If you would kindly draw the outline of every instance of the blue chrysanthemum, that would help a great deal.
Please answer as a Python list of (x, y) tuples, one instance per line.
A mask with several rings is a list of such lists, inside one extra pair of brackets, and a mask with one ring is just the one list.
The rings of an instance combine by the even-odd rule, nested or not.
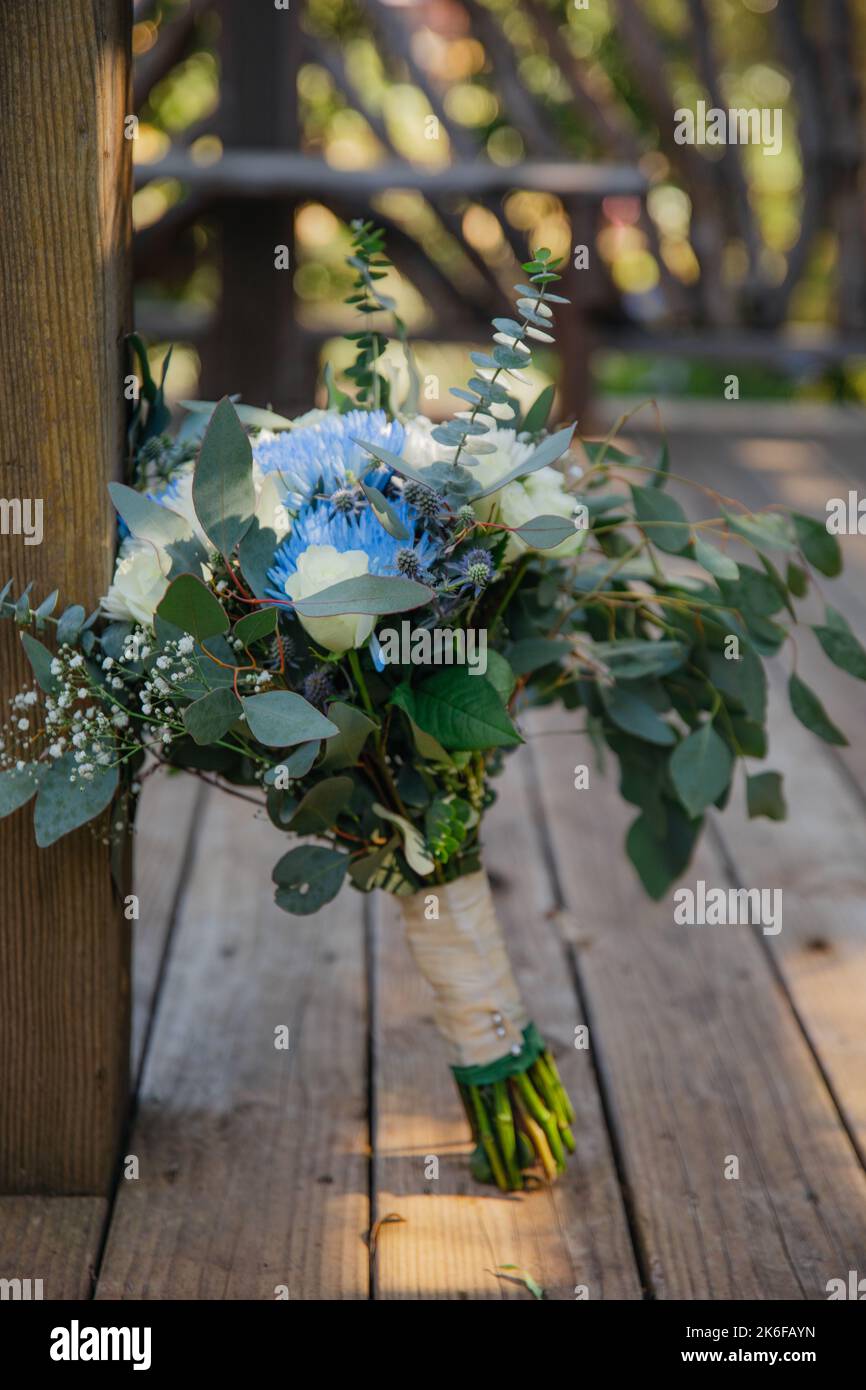
[(403, 426), (397, 421), (390, 422), (382, 410), (370, 412), (357, 410), (341, 415), (329, 415), (316, 424), (278, 434), (275, 438), (254, 444), (254, 457), (263, 474), (279, 472), (289, 492), (289, 504), (292, 510), (298, 510), (315, 498), (331, 498), (364, 478), (381, 489), (392, 475), (390, 470), (378, 465), (354, 440), (359, 439), (384, 448), (399, 456), (404, 440)]
[(393, 512), (410, 534), (406, 539), (397, 539), (386, 531), (369, 507), (356, 515), (334, 514), (327, 505), (315, 504), (303, 507), (295, 521), (291, 532), (276, 550), (273, 565), (268, 573), (270, 597), (285, 599), (287, 580), (296, 572), (299, 556), (312, 545), (331, 545), (340, 553), (352, 550), (364, 552), (368, 558), (368, 573), (375, 575), (410, 574), (414, 579), (428, 572), (439, 556), (441, 544), (419, 529), (416, 511), (404, 501), (393, 502)]

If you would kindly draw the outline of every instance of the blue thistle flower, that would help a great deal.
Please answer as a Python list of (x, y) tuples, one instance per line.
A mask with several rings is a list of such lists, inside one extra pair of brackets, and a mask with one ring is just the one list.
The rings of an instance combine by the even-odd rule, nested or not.
[(495, 572), (495, 566), (493, 558), (489, 551), (479, 547), (469, 550), (460, 560), (454, 568), (462, 583), (462, 586), (471, 588), (477, 597), (490, 582)]
[(381, 445), (392, 453), (400, 454), (404, 439), (404, 428), (398, 421), (389, 422), (383, 410), (368, 411), (354, 410), (342, 415), (331, 414), (316, 424), (278, 434), (275, 438), (259, 442), (253, 445), (254, 457), (263, 474), (278, 472), (288, 488), (290, 509), (297, 511), (316, 498), (331, 498), (350, 489), (362, 478), (382, 489), (392, 477), (391, 470), (376, 463), (353, 439), (358, 439)]
[(424, 532), (417, 533), (418, 514), (403, 500), (392, 503), (394, 513), (409, 533), (408, 538), (396, 539), (385, 530), (369, 506), (356, 515), (333, 512), (328, 504), (304, 505), (293, 525), (292, 530), (277, 548), (269, 575), (268, 596), (285, 599), (285, 582), (295, 573), (300, 555), (311, 545), (331, 545), (340, 553), (356, 549), (368, 555), (368, 573), (375, 575), (394, 575), (406, 573), (406, 552), (411, 550), (417, 559), (417, 575), (422, 577), (438, 559), (441, 547), (439, 542)]

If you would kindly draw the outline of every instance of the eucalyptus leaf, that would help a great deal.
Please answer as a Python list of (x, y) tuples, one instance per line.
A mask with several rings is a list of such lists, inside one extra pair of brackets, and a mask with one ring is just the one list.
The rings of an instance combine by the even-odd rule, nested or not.
[(271, 691), (242, 698), (243, 711), (250, 731), (254, 738), (266, 747), (283, 748), (306, 742), (330, 737), (339, 732), (336, 725), (295, 692), (281, 691)]
[(46, 764), (29, 763), (20, 769), (16, 768), (0, 771), (0, 818), (7, 816), (26, 804), (35, 794), (47, 770)]
[(717, 799), (729, 785), (733, 767), (733, 757), (728, 746), (715, 730), (712, 721), (708, 720), (679, 743), (671, 756), (669, 766), (670, 776), (678, 797), (690, 817), (696, 817)]
[(379, 489), (362, 481), (361, 487), (377, 519), (386, 531), (396, 539), (409, 539), (410, 533), (406, 526), (402, 523), (390, 503)]
[(714, 577), (732, 581), (736, 581), (740, 575), (737, 564), (714, 546), (697, 534), (693, 537), (693, 544), (695, 560), (710, 574)]
[(506, 473), (494, 483), (476, 494), (479, 500), (501, 489), (510, 482), (528, 475), (542, 467), (550, 466), (568, 450), (574, 435), (575, 425), (560, 430), (546, 438), (525, 461)]
[(272, 529), (261, 525), (257, 517), (253, 517), (252, 522), (239, 543), (238, 558), (242, 575), (257, 598), (265, 597), (268, 584), (268, 572), (272, 564), (277, 544), (276, 532)]
[(429, 602), (435, 593), (430, 587), (402, 576), (380, 576), (364, 574), (354, 578), (341, 581), (313, 595), (294, 601), (294, 609), (305, 617), (324, 617), (352, 614), (380, 615), (411, 611)]
[(41, 848), (48, 847), (62, 837), (100, 815), (111, 802), (118, 786), (118, 770), (116, 766), (97, 770), (90, 781), (77, 777), (72, 782), (69, 775), (76, 766), (72, 753), (68, 753), (53, 762), (40, 782), (34, 814), (35, 843)]
[(731, 530), (756, 546), (759, 550), (765, 547), (787, 550), (794, 549), (794, 531), (788, 518), (777, 513), (732, 513), (723, 509), (722, 513)]
[(233, 635), (242, 642), (247, 649), (256, 642), (276, 632), (278, 623), (278, 610), (276, 606), (260, 606), (243, 617), (236, 623)]
[(764, 817), (777, 821), (786, 820), (787, 810), (783, 790), (783, 779), (781, 774), (771, 771), (747, 776), (747, 809), (749, 818)]
[(58, 684), (58, 678), (51, 673), (51, 665), (54, 659), (52, 652), (37, 639), (27, 632), (21, 632), (21, 638), (22, 644), (37, 681), (41, 689), (48, 693), (54, 692)]
[(354, 706), (336, 700), (328, 706), (327, 717), (337, 728), (338, 732), (326, 741), (324, 755), (318, 769), (328, 771), (354, 765), (358, 760), (369, 736), (378, 727), (365, 713)]
[(849, 741), (828, 716), (817, 695), (793, 672), (789, 680), (789, 697), (792, 710), (801, 723), (813, 733), (831, 745), (847, 746)]
[(199, 578), (190, 574), (182, 574), (171, 582), (156, 610), (157, 615), (184, 633), (188, 633), (201, 642), (205, 639), (227, 631), (231, 624), (218, 599)]
[(349, 865), (348, 855), (324, 846), (302, 845), (291, 850), (279, 860), (273, 871), (273, 878), (277, 886), (275, 897), (276, 904), (286, 912), (296, 915), (308, 915), (317, 911), (336, 896), (341, 887)]
[(225, 686), (209, 692), (186, 707), (182, 714), (183, 723), (196, 743), (200, 745), (207, 745), (219, 741), (239, 718), (242, 712), (241, 702), (231, 687)]
[(690, 527), (683, 511), (674, 498), (657, 488), (630, 485), (638, 522), (646, 528), (646, 535), (653, 545), (668, 553), (681, 553), (690, 542)]
[(866, 652), (842, 614), (827, 606), (825, 625), (812, 627), (814, 632), (825, 654), (833, 664), (859, 680), (866, 680)]
[(650, 703), (638, 694), (618, 685), (611, 690), (601, 686), (602, 699), (608, 716), (617, 727), (647, 742), (662, 746), (672, 745), (676, 740), (673, 728), (660, 718)]
[(825, 522), (803, 514), (793, 513), (792, 518), (798, 543), (805, 557), (814, 568), (827, 577), (836, 577), (842, 571), (842, 552), (837, 538), (829, 533)]
[(332, 827), (352, 796), (354, 785), (352, 778), (344, 776), (327, 778), (317, 783), (305, 794), (288, 823), (287, 829), (298, 835), (321, 834)]
[(532, 519), (514, 530), (513, 534), (522, 540), (531, 548), (537, 550), (553, 549), (563, 542), (575, 536), (575, 528), (573, 520), (553, 515), (542, 515)]
[[(292, 420), (271, 410), (244, 404), (229, 398), (240, 421), (252, 428), (270, 430), (276, 432), (292, 428), (293, 424)], [(191, 400), (182, 400), (178, 402), (181, 407), (194, 414), (203, 414), (209, 419), (222, 402)]]
[(226, 396), (217, 405), (210, 419), (195, 467), (192, 490), (195, 512), (206, 535), (222, 556), (229, 557), (251, 524), (255, 508), (251, 445), (232, 402)]

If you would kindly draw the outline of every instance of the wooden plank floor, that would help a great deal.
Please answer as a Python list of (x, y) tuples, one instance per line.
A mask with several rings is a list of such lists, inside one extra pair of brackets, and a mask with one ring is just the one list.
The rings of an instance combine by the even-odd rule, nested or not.
[[(777, 938), (740, 927), (693, 929), (674, 926), (671, 901), (648, 903), (621, 854), (628, 816), (611, 781), (592, 772), (589, 790), (574, 790), (573, 767), (590, 759), (574, 715), (549, 711), (527, 723), (528, 743), (510, 762), (487, 826), (487, 860), (519, 981), (555, 1052), (578, 1111), (576, 1154), (558, 1187), (507, 1197), (469, 1182), (465, 1123), (431, 1019), (429, 995), (407, 956), (392, 902), (347, 893), (315, 918), (292, 920), (273, 907), (269, 872), (285, 844), (251, 808), (179, 777), (148, 782), (138, 835), (134, 1069), (138, 1091), (113, 1198), (0, 1198), (0, 1276), (43, 1277), (45, 1296), (111, 1299), (527, 1299), (504, 1265), (527, 1272), (555, 1299), (818, 1299), (828, 1279), (866, 1268), (866, 744), (863, 687), (835, 672), (808, 639), (797, 660), (853, 743), (839, 753), (813, 741), (787, 710), (782, 665), (772, 672), (772, 765), (785, 772), (793, 816), (785, 825), (746, 821), (736, 802), (707, 838), (684, 883), (783, 887), (785, 926)], [(675, 470), (757, 505), (774, 499), (821, 514), (826, 498), (866, 484), (857, 437), (725, 435), (681, 427), (670, 438)], [(845, 541), (848, 574), (827, 595), (866, 638), (866, 540)], [(590, 1027), (590, 1049), (573, 1046), (580, 1025)]]

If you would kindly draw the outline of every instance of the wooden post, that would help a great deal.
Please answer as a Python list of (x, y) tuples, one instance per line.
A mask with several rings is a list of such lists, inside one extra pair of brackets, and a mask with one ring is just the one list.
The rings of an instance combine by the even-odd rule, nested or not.
[[(238, 391), (246, 402), (292, 413), (312, 407), (315, 376), (312, 345), (298, 329), (293, 285), (295, 262), (293, 226), (296, 198), (275, 196), (251, 205), (248, 199), (227, 197), (219, 204), (221, 295), (218, 322), (203, 352), (202, 394), (213, 398)], [(266, 4), (240, 5), (234, 0), (220, 0), (220, 132), (225, 148), (297, 150), (299, 137), (297, 94), (300, 35), (298, 4), (285, 9)], [(289, 267), (275, 265), (277, 247), (287, 247)]]
[[(4, 497), (43, 499), (43, 544), (25, 546), (23, 536), (0, 536), (0, 569), (20, 587), (31, 578), (38, 598), (59, 586), (62, 601), (94, 606), (110, 580), (116, 524), (105, 486), (122, 464), (124, 428), (123, 337), (129, 327), (130, 203), (131, 144), (123, 128), (129, 105), (131, 0), (70, 0), (49, 4), (4, 0), (0, 39), (0, 277), (0, 491)], [(0, 822), (0, 1192), (102, 1193), (109, 1190), (127, 1106), (129, 1003), (129, 928), (111, 880), (107, 850), (87, 826), (42, 852), (34, 845), (31, 806)], [(10, 694), (32, 679), (11, 623), (0, 624), (0, 708), (5, 719)]]

